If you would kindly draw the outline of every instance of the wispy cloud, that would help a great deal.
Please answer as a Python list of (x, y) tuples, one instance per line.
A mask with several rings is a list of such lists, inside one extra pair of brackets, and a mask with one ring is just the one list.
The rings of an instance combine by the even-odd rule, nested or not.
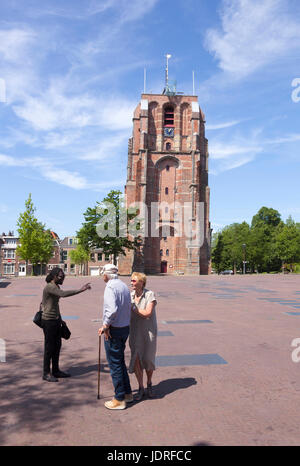
[(215, 130), (227, 128), (238, 125), (241, 122), (238, 120), (234, 120), (232, 121), (215, 124), (207, 124), (205, 128), (207, 129), (205, 130)]
[(221, 69), (238, 79), (247, 76), (262, 67), (299, 49), (300, 41), (300, 30), (299, 25), (292, 12), (288, 10), (288, 5), (285, 0), (223, 0), (223, 7), (221, 13), (222, 29), (213, 28), (207, 31), (205, 44), (207, 48), (215, 57)]

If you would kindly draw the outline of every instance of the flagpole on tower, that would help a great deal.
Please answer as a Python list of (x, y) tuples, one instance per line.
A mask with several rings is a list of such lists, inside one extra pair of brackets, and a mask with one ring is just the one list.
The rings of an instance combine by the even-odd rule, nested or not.
[(171, 58), (171, 54), (167, 54), (165, 55), (166, 57), (166, 70), (165, 83), (165, 87), (167, 91), (168, 88), (168, 60)]

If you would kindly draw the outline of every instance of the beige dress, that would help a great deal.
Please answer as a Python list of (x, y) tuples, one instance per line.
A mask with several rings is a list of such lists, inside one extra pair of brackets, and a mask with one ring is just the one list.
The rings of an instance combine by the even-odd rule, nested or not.
[[(139, 356), (141, 367), (146, 370), (155, 370), (155, 361), (157, 338), (157, 324), (155, 306), (154, 307), (151, 316), (148, 318), (141, 317), (134, 312), (131, 313), (129, 344), (131, 351), (131, 358), (129, 366), (129, 373), (133, 373), (136, 357)], [(156, 300), (154, 293), (150, 290), (144, 289), (140, 301), (136, 306), (141, 310), (146, 308), (148, 304)], [(134, 290), (131, 294), (131, 302), (134, 303), (135, 293)]]

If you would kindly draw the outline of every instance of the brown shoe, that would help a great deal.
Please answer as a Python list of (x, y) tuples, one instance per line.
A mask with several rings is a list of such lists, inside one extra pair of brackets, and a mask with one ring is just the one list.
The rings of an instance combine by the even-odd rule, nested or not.
[(113, 398), (113, 399), (104, 403), (105, 407), (112, 410), (122, 410), (126, 408), (126, 404), (125, 400), (120, 401)]

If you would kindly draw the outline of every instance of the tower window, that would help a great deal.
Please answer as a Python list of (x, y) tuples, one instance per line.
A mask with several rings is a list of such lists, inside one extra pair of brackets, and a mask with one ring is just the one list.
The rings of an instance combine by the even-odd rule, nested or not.
[(165, 190), (165, 194), (168, 195), (168, 187), (166, 187)]
[(163, 254), (163, 250), (161, 248), (160, 252), (160, 256), (164, 255)]
[(172, 106), (167, 106), (166, 108), (165, 106), (164, 117), (164, 126), (174, 126), (174, 110)]
[(166, 171), (169, 171), (169, 167), (170, 169), (169, 165), (166, 165)]
[(169, 256), (169, 249), (167, 249), (166, 252), (166, 256)]
[(166, 150), (171, 150), (171, 144), (172, 143), (168, 142), (166, 144)]

